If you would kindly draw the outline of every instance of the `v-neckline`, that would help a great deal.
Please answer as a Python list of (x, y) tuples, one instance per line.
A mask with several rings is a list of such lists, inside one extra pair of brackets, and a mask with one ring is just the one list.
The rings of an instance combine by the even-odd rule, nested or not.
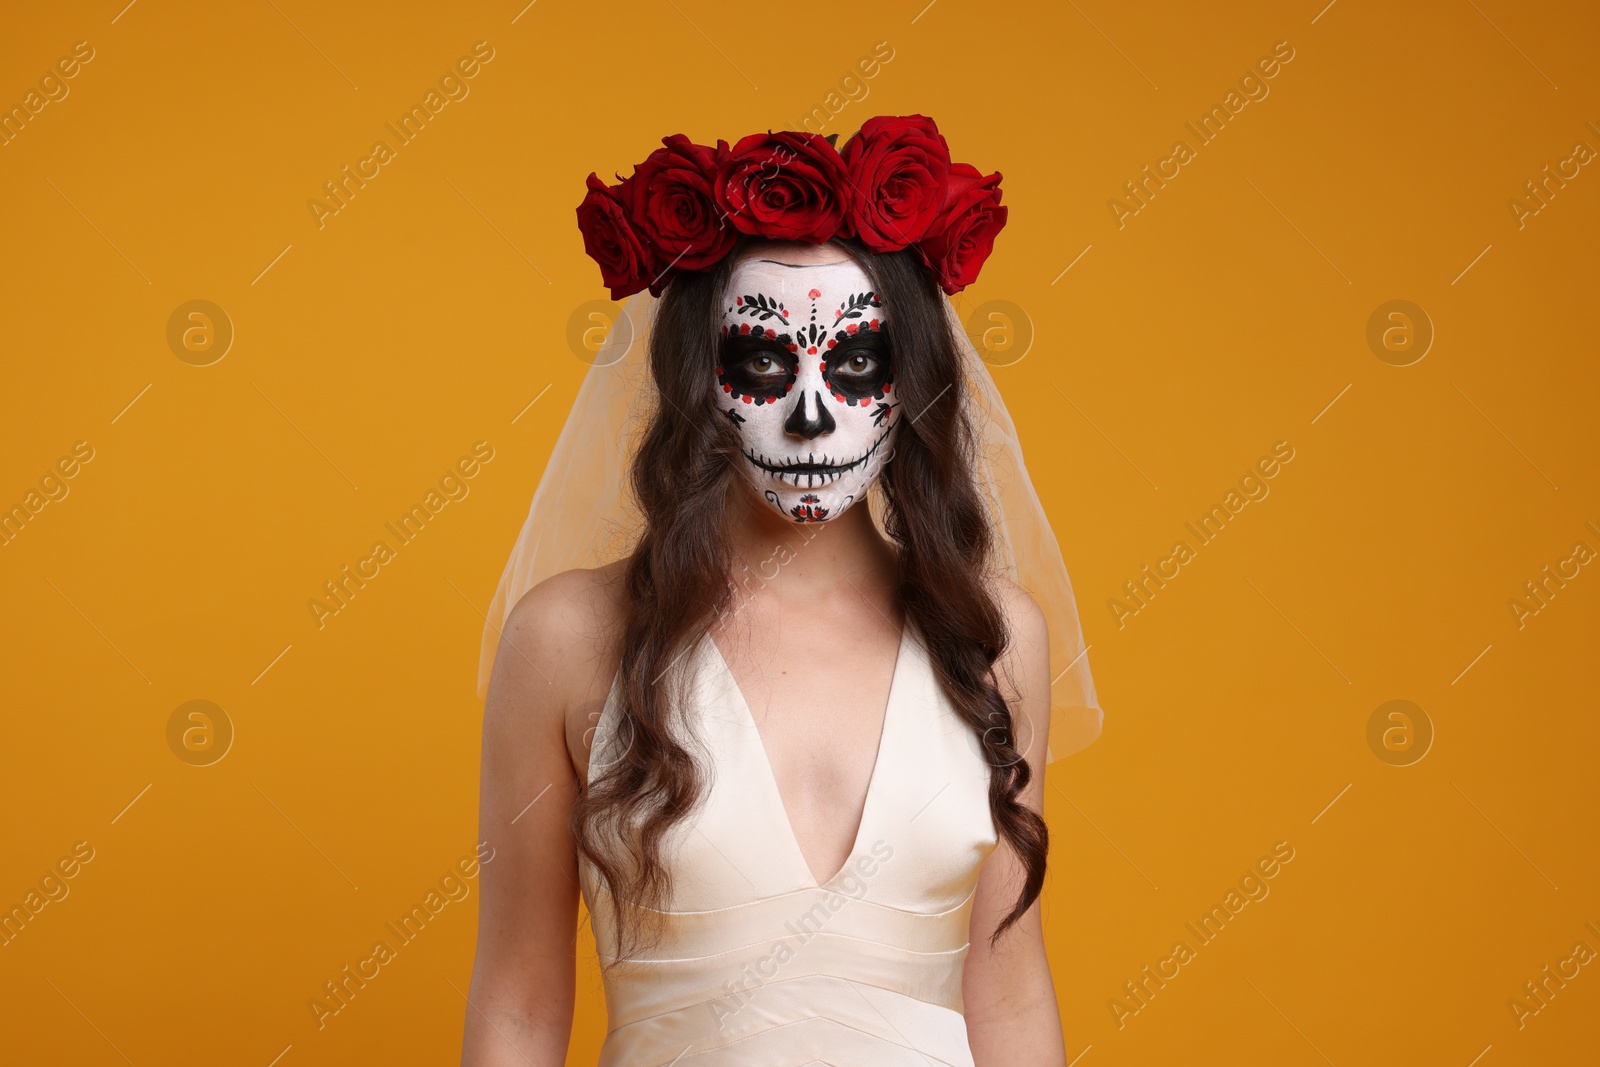
[(888, 737), (894, 718), (906, 662), (906, 648), (911, 639), (911, 620), (907, 617), (902, 628), (873, 765), (856, 831), (843, 864), (826, 881), (818, 882), (801, 848), (769, 758), (765, 743), (747, 700), (724, 656), (708, 631), (705, 639), (723, 672), (749, 727), (753, 732), (761, 763), (791, 848), (798, 861), (799, 873), (807, 883), (806, 888), (820, 889), (832, 884), (844, 873), (859, 850), (871, 815), (885, 756), (891, 750)]

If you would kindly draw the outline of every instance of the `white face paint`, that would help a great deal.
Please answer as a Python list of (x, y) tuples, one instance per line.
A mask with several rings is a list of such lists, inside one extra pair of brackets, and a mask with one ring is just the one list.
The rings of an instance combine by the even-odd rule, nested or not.
[(862, 499), (890, 456), (901, 413), (885, 334), (886, 312), (865, 273), (853, 259), (833, 263), (789, 264), (760, 258), (758, 253), (735, 266), (723, 304), (721, 346), (715, 384), (720, 406), (741, 437), (744, 475), (771, 507), (797, 523), (831, 520)]

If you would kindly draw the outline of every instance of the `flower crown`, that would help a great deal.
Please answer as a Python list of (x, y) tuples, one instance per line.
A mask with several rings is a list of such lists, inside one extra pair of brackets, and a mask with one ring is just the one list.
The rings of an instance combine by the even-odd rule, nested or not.
[(586, 251), (597, 263), (615, 301), (647, 288), (657, 297), (675, 271), (707, 271), (727, 255), (741, 235), (821, 243), (836, 237), (855, 238), (875, 254), (914, 248), (948, 295), (958, 293), (975, 279), (1008, 215), (1001, 203), (1000, 173), (985, 176), (972, 165), (951, 162), (947, 144), (931, 118), (914, 116), (870, 118), (839, 152), (835, 148), (836, 136), (791, 131), (750, 135), (731, 147), (720, 139), (715, 149), (694, 144), (683, 134), (670, 135), (630, 176), (609, 187), (592, 172), (577, 216)]

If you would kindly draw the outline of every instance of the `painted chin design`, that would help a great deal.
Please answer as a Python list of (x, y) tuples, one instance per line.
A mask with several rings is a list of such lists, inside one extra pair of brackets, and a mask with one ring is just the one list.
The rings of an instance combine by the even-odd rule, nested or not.
[(855, 458), (842, 462), (830, 463), (827, 453), (818, 462), (815, 453), (808, 453), (807, 459), (775, 460), (747, 449), (743, 453), (746, 460), (758, 470), (785, 484), (800, 489), (822, 488), (832, 484), (844, 476), (864, 469), (890, 435), (887, 429), (864, 453)]

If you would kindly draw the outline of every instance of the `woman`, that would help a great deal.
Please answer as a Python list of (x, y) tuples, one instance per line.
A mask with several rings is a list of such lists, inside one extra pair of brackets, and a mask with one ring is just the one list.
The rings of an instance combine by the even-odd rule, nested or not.
[[(1010, 422), (943, 297), (970, 282), (1004, 220), (995, 176), (955, 163), (930, 119), (871, 119), (842, 152), (812, 134), (762, 134), (711, 150), (674, 137), (616, 189), (592, 178), (579, 223), (615, 299), (649, 287), (647, 415), (630, 463), (631, 502), (608, 505), (607, 475), (575, 476), (615, 468), (623, 448), (594, 415), (627, 391), (613, 366), (613, 340), (585, 384), (540, 490), (497, 600), (504, 615), (485, 710), (481, 827), (498, 854), (483, 870), (478, 952), (469, 999), (464, 1064), (563, 1064), (571, 1025), (578, 895), (589, 905), (610, 1018), (601, 1064), (719, 1067), (734, 1064), (1065, 1064), (1062, 1036), (1038, 915), (1049, 838), (1042, 817), (1044, 762), (1091, 739), (1100, 722), (1065, 573), (1019, 458), (1003, 449)], [(551, 574), (551, 542), (592, 537), (605, 517), (628, 514), (628, 544), (620, 559)], [(1057, 636), (1039, 603), (1003, 570), (1046, 585)], [(1051, 644), (1077, 653), (1052, 671)], [(1073, 736), (1051, 739), (1052, 717)]]

